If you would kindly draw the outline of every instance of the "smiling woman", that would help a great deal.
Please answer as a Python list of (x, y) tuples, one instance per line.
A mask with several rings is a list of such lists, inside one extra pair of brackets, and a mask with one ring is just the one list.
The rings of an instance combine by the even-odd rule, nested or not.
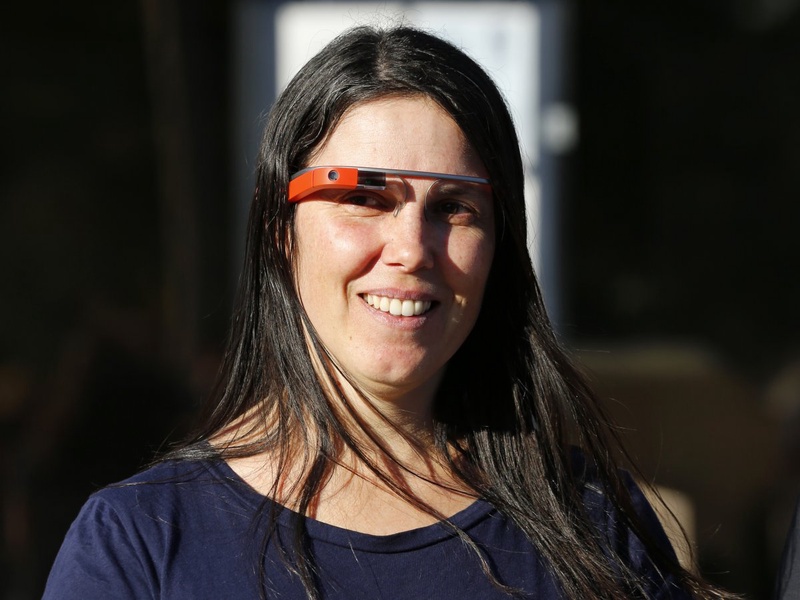
[(522, 164), (513, 124), (500, 92), (482, 69), (452, 45), (418, 30), (357, 28), (337, 38), (299, 72), (272, 109), (263, 140), (248, 231), (247, 254), (229, 345), (219, 382), (194, 437), (147, 470), (91, 497), (74, 523), (51, 572), (44, 598), (291, 598), (330, 599), (655, 598), (726, 597), (680, 566), (643, 494), (613, 461), (614, 449), (593, 396), (558, 345), (547, 319), (527, 250)]

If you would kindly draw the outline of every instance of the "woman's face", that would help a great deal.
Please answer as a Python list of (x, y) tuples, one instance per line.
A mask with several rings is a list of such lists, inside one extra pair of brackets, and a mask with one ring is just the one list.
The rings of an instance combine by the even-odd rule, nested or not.
[[(439, 199), (431, 187), (433, 179), (408, 177), (398, 183), (405, 186), (403, 202), (393, 203), (391, 193), (382, 197), (353, 192), (315, 192), (298, 203), (294, 230), (296, 278), (301, 300), (318, 335), (339, 364), (367, 394), (387, 400), (421, 392), (431, 400), (447, 362), (466, 339), (477, 319), (494, 252), (494, 212), (490, 189), (468, 198)], [(486, 177), (485, 168), (455, 122), (436, 104), (424, 97), (379, 99), (350, 108), (327, 141), (313, 156), (309, 166), (351, 166), (420, 171)]]

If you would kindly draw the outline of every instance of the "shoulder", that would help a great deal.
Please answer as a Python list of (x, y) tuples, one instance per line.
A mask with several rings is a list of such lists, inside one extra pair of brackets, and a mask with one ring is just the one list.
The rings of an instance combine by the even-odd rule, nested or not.
[[(572, 448), (571, 459), (576, 482), (581, 493), (585, 507), (596, 523), (613, 528), (617, 522), (636, 521), (652, 534), (658, 536), (660, 543), (670, 546), (656, 513), (647, 497), (630, 472), (619, 468), (617, 473), (621, 487), (616, 494), (609, 488), (611, 484), (600, 476), (599, 471), (585, 456), (580, 450)], [(619, 504), (620, 496), (629, 500), (630, 506), (628, 512)]]
[(229, 532), (245, 528), (252, 515), (247, 497), (213, 463), (195, 462), (165, 462), (97, 492), (88, 499), (68, 531), (50, 574), (44, 598), (139, 598), (158, 597), (167, 569), (177, 562), (188, 562), (205, 554), (208, 538), (202, 534), (211, 531)]
[[(174, 462), (166, 462), (151, 467), (125, 480), (111, 484), (92, 494), (82, 508), (74, 525), (86, 525), (98, 522), (109, 524), (116, 523), (120, 526), (131, 526), (144, 527), (149, 524), (157, 527), (168, 513), (179, 512), (183, 504), (192, 501), (192, 490), (197, 488), (202, 478), (210, 479), (208, 467), (204, 464), (199, 462), (188, 463)], [(152, 516), (152, 522), (147, 519)]]
[(677, 565), (678, 559), (658, 516), (647, 497), (629, 471), (618, 470), (621, 487), (616, 494), (610, 488), (611, 484), (599, 476), (598, 471), (578, 450), (573, 455), (577, 480), (586, 512), (607, 548), (634, 573), (639, 576), (648, 590), (648, 598), (690, 598), (689, 594), (677, 582), (677, 578), (668, 574), (667, 563)]
[(775, 583), (774, 597), (783, 600), (800, 597), (800, 499), (798, 499), (792, 521), (787, 534)]
[(212, 461), (168, 461), (143, 471), (128, 479), (109, 486), (92, 495), (81, 511), (77, 522), (114, 524), (139, 540), (146, 540), (150, 551), (168, 553), (175, 537), (184, 537), (187, 533), (198, 534), (223, 528), (228, 529), (238, 526), (251, 518), (258, 505), (258, 500), (250, 488), (226, 469), (223, 463)]
[(215, 489), (231, 485), (233, 482), (225, 477), (224, 471), (211, 461), (176, 461), (170, 460), (152, 466), (127, 479), (111, 484), (96, 492), (90, 498), (88, 504), (97, 503), (105, 503), (121, 509), (154, 507), (190, 501), (195, 497), (198, 491), (206, 488)]

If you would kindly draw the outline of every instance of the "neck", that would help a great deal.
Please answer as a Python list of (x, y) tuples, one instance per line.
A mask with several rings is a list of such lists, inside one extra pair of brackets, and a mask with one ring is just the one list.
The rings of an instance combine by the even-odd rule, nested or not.
[[(452, 515), (474, 499), (474, 491), (454, 477), (448, 459), (435, 444), (432, 408), (441, 377), (435, 377), (420, 389), (402, 390), (360, 386), (359, 392), (340, 375), (335, 380), (322, 376), (330, 405), (353, 441), (353, 446), (342, 444), (327, 451), (331, 469), (323, 478), (307, 514), (326, 522), (353, 528), (352, 513), (358, 507), (358, 521), (381, 515), (380, 522), (386, 521), (386, 530), (377, 522), (367, 526), (368, 532), (390, 533), (430, 522), (433, 513), (411, 507), (407, 497), (415, 497), (441, 515)], [(300, 491), (306, 484), (312, 459), (320, 450), (318, 433), (298, 422), (283, 449), (279, 445), (252, 456), (228, 460), (232, 467), (257, 490), (292, 508), (296, 508)], [(233, 435), (255, 431), (244, 426), (229, 434)], [(255, 421), (270, 429), (269, 417)]]
[[(340, 418), (357, 439), (364, 435), (379, 443), (405, 464), (405, 458), (413, 462), (432, 448), (434, 441), (433, 403), (442, 375), (437, 375), (422, 386), (409, 390), (401, 390), (387, 386), (370, 386), (357, 390), (341, 376), (327, 386), (331, 401)], [(372, 445), (368, 439), (364, 439), (368, 447)]]

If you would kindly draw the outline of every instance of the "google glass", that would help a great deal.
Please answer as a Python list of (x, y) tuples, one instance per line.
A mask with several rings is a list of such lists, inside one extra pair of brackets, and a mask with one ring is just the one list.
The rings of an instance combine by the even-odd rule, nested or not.
[(298, 202), (317, 192), (328, 190), (360, 190), (382, 192), (393, 189), (401, 190), (405, 197), (405, 179), (409, 178), (434, 180), (431, 188), (447, 183), (450, 193), (461, 191), (466, 194), (483, 193), (491, 193), (490, 181), (485, 178), (469, 176), (420, 171), (336, 166), (317, 166), (304, 169), (294, 174), (291, 178), (288, 191), (288, 202)]

